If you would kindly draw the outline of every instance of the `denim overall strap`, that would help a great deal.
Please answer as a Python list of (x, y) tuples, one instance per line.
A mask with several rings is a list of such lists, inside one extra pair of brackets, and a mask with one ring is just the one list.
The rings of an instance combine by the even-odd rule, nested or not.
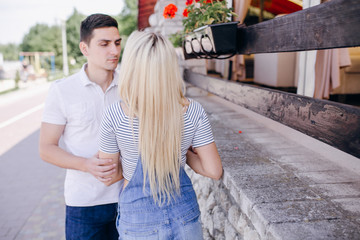
[(171, 198), (169, 204), (166, 198), (163, 205), (159, 206), (154, 200), (150, 190), (148, 179), (146, 179), (144, 191), (143, 184), (143, 170), (141, 158), (139, 157), (135, 171), (130, 181), (121, 193), (119, 197), (119, 216), (118, 223), (119, 239), (202, 239), (202, 231), (200, 219), (200, 212), (196, 196), (191, 181), (182, 167), (180, 171), (180, 193)]

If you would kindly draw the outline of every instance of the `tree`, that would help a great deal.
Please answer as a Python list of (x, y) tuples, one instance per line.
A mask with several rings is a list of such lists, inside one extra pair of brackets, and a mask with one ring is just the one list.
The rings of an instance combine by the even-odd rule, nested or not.
[[(37, 24), (29, 30), (29, 33), (24, 36), (20, 49), (22, 51), (36, 52), (47, 51), (55, 52), (55, 67), (61, 70), (63, 65), (62, 60), (62, 45), (61, 28), (59, 25), (51, 26), (44, 24)], [(81, 22), (86, 16), (80, 13), (74, 8), (73, 14), (68, 18), (66, 22), (67, 42), (68, 58), (76, 61), (76, 65), (70, 65), (70, 69), (82, 67), (80, 66), (87, 61), (86, 59), (82, 54), (79, 48), (80, 34), (80, 28)], [(122, 45), (124, 46), (128, 35), (137, 28), (137, 0), (125, 0), (125, 5), (120, 14), (113, 17), (118, 21), (120, 34), (124, 40)], [(45, 68), (50, 69), (50, 59), (46, 59), (44, 63), (42, 63)]]
[(19, 59), (19, 46), (15, 44), (9, 43), (11, 44), (0, 44), (0, 51), (3, 55), (4, 60), (15, 61)]
[(120, 36), (122, 37), (122, 41), (121, 46), (123, 51), (125, 45), (127, 40), (127, 38), (133, 31), (137, 29), (137, 21), (138, 7), (137, 2), (139, 1), (133, 0), (125, 0), (125, 4), (123, 9), (121, 13), (118, 15), (113, 17), (118, 21)]
[(136, 29), (137, 29), (137, 21), (138, 7), (137, 2), (139, 1), (133, 0), (125, 0), (125, 5), (122, 11), (119, 15), (114, 17), (118, 20), (119, 26), (119, 31), (121, 35), (128, 36)]
[(67, 47), (68, 49), (68, 56), (76, 61), (76, 65), (70, 65), (70, 68), (78, 68), (82, 66), (86, 61), (86, 59), (82, 54), (79, 48), (80, 36), (80, 27), (81, 23), (86, 17), (85, 15), (80, 13), (74, 8), (73, 14), (67, 19), (66, 24)]
[[(59, 26), (49, 26), (45, 24), (37, 24), (31, 28), (29, 32), (24, 36), (21, 46), (20, 44), (20, 49), (25, 52), (54, 52), (55, 56), (55, 67), (62, 69), (62, 53), (61, 34), (61, 30)], [(42, 61), (43, 67), (50, 70), (50, 59), (45, 59), (47, 60)]]

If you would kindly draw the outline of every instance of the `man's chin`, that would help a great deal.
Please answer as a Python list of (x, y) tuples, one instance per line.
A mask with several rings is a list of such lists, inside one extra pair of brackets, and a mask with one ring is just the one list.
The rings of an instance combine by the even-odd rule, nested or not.
[(118, 64), (116, 63), (117, 64), (113, 64), (106, 67), (107, 70), (112, 71), (113, 71), (117, 68)]

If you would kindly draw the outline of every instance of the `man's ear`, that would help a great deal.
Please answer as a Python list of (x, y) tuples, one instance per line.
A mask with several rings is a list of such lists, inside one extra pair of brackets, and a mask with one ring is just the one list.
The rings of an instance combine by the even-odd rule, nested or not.
[(82, 42), (80, 42), (79, 45), (80, 50), (84, 56), (88, 56), (88, 47), (86, 43)]

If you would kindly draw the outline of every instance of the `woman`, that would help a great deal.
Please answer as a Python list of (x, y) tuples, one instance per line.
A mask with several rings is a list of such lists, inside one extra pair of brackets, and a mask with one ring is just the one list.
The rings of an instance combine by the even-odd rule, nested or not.
[[(105, 111), (101, 128), (100, 139), (100, 157), (117, 160), (121, 154), (121, 166), (124, 179), (124, 186), (119, 198), (119, 203), (117, 227), (121, 239), (202, 239), (202, 232), (199, 209), (195, 193), (190, 180), (184, 171), (184, 167), (186, 162), (195, 172), (218, 180), (222, 174), (222, 164), (212, 134), (210, 125), (205, 112), (201, 105), (194, 100), (185, 98), (183, 92), (184, 84), (179, 70), (176, 53), (171, 43), (159, 34), (135, 31), (128, 39), (124, 52), (120, 71), (119, 88), (121, 101), (112, 105)], [(191, 147), (192, 151), (187, 151)]]

